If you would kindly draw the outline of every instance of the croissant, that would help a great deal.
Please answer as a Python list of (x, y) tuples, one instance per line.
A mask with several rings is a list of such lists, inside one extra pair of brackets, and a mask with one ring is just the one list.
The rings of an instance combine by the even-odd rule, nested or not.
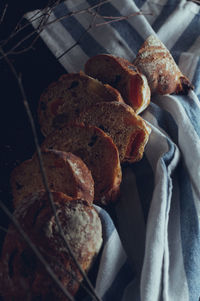
[(136, 58), (133, 63), (142, 73), (146, 75), (152, 93), (162, 94), (160, 95), (176, 93), (177, 94), (187, 94), (190, 89), (193, 89), (193, 87), (186, 76), (184, 76), (178, 67), (169, 51), (161, 41), (156, 37), (156, 36), (152, 35), (148, 37), (139, 50)]

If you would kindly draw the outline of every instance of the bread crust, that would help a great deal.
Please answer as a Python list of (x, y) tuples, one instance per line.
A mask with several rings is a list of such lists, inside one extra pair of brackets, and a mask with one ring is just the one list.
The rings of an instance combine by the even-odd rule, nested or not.
[[(94, 198), (94, 182), (90, 171), (82, 160), (77, 156), (69, 152), (64, 152), (56, 150), (47, 150), (43, 149), (42, 156), (45, 170), (49, 187), (50, 190), (63, 192), (72, 197), (80, 199), (82, 198), (87, 200), (91, 205)], [(44, 186), (37, 154), (35, 154), (32, 158), (23, 162), (12, 171), (10, 180), (13, 197), (13, 202), (15, 208), (21, 200), (31, 193), (40, 190), (45, 190)]]
[(58, 81), (51, 84), (49, 86), (42, 94), (39, 101), (38, 112), (38, 118), (42, 133), (45, 137), (51, 132), (57, 128), (61, 126), (66, 122), (73, 121), (79, 114), (83, 109), (95, 103), (103, 101), (115, 101), (124, 102), (120, 94), (117, 90), (112, 87), (108, 85), (104, 85), (99, 81), (81, 72), (78, 73), (73, 73), (62, 75), (58, 80)]
[(80, 157), (85, 163), (91, 171), (94, 181), (94, 203), (98, 204), (105, 205), (116, 200), (116, 197), (120, 190), (120, 185), (122, 176), (118, 150), (111, 137), (110, 137), (103, 131), (97, 127), (81, 124), (70, 124), (56, 130), (47, 137), (42, 144), (41, 148), (59, 149), (59, 150), (68, 152), (69, 151)]
[(177, 94), (187, 94), (189, 90), (194, 88), (189, 81), (186, 76), (184, 76), (176, 64), (173, 58), (168, 50), (162, 42), (161, 42), (156, 36), (152, 35), (148, 37), (139, 50), (134, 63), (142, 73), (146, 75), (152, 93), (161, 94), (161, 95), (174, 93)]
[(141, 113), (149, 104), (151, 95), (149, 86), (148, 85), (146, 77), (142, 74), (139, 71), (132, 63), (125, 59), (108, 54), (100, 54), (91, 58), (86, 62), (85, 67), (85, 73), (105, 83), (107, 83), (115, 88), (120, 92), (125, 102), (132, 107), (137, 114)]
[[(0, 277), (0, 291), (5, 300), (35, 300), (36, 297), (40, 297), (40, 300), (68, 300), (57, 287), (48, 274), (43, 266), (23, 239), (13, 225), (11, 225), (5, 239), (2, 252), (1, 270)], [(46, 193), (41, 191), (30, 195), (20, 203), (14, 214), (23, 229), (44, 257), (54, 272), (67, 290), (73, 295), (75, 295), (80, 285), (73, 279), (78, 279), (81, 283), (82, 277), (78, 269), (74, 263), (68, 252), (64, 242), (58, 230), (52, 210)], [(91, 267), (102, 245), (102, 228), (100, 219), (95, 209), (82, 200), (72, 199), (65, 195), (59, 192), (52, 192), (57, 214), (61, 223), (65, 237), (83, 270), (87, 272)]]
[(87, 110), (83, 111), (80, 115), (77, 121), (86, 124), (96, 126), (100, 128), (105, 132), (112, 138), (118, 149), (121, 163), (126, 162), (134, 162), (138, 161), (142, 159), (145, 147), (148, 141), (151, 129), (144, 120), (140, 116), (135, 114), (134, 110), (128, 105), (122, 103), (112, 102), (107, 103), (103, 102), (92, 106)]

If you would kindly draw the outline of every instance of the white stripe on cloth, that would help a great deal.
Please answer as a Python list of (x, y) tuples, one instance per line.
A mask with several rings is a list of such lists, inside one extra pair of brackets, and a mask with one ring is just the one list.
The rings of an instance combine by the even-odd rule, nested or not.
[[(69, 48), (77, 42), (72, 38), (72, 37), (68, 31), (64, 28), (60, 22), (56, 22), (51, 25), (47, 26), (46, 26), (44, 30), (40, 34), (44, 41), (55, 56), (56, 58), (58, 57)], [(78, 72), (82, 69), (83, 69), (84, 64), (88, 59), (88, 57), (84, 52), (79, 45), (75, 45), (77, 46), (73, 48), (73, 51), (70, 51), (67, 56), (62, 57), (59, 61), (68, 72)], [(54, 21), (56, 18), (53, 13), (52, 13), (49, 18), (49, 22)], [(36, 21), (32, 23), (36, 29), (39, 23), (39, 20)], [(32, 16), (35, 12), (26, 14), (28, 19), (32, 17)]]
[[(108, 53), (112, 53), (117, 56), (126, 57), (132, 60), (134, 56), (133, 53), (129, 47), (126, 42), (113, 27), (109, 25), (105, 25), (104, 23), (110, 20), (106, 20), (100, 17), (99, 13), (95, 18), (89, 14), (79, 14), (81, 15), (76, 15), (74, 16), (77, 20), (84, 28), (88, 28), (89, 25), (94, 21), (93, 27), (90, 29), (89, 33), (93, 38), (95, 40), (106, 49)], [(68, 1), (66, 4), (69, 9), (72, 10), (77, 9), (77, 7), (76, 2), (72, 1)], [(88, 4), (83, 7), (88, 8), (91, 6)], [(103, 24), (100, 26), (95, 26), (95, 23), (99, 24)], [(119, 47), (119, 43), (121, 43), (121, 47)], [(112, 39), (110, 38), (112, 35)]]
[(191, 5), (193, 8), (194, 4), (193, 6), (194, 3), (188, 1), (182, 0), (176, 9), (169, 17), (157, 33), (160, 39), (170, 51), (176, 42), (181, 36), (194, 17), (194, 13), (191, 9)]
[[(167, 268), (166, 263), (168, 266), (166, 249), (167, 239), (168, 216), (170, 207), (172, 188), (171, 173), (177, 164), (179, 159), (179, 151), (174, 144), (175, 151), (170, 164), (166, 167), (164, 160), (164, 155), (170, 150), (166, 139), (164, 135), (160, 133), (154, 126), (146, 152), (146, 154), (150, 163), (151, 163), (152, 167), (155, 172), (155, 184), (153, 196), (149, 212), (148, 219), (146, 236), (145, 253), (141, 279), (141, 300), (149, 301), (152, 300), (159, 300), (161, 294), (163, 294), (167, 289)], [(161, 288), (163, 285), (163, 292), (161, 292)], [(164, 271), (162, 269), (164, 261)]]
[[(200, 197), (200, 192), (199, 188), (200, 178), (200, 169), (195, 167), (200, 161), (200, 138), (196, 132), (194, 128), (182, 105), (180, 104), (179, 100), (182, 97), (174, 96), (163, 96), (156, 98), (156, 103), (171, 114), (176, 122), (178, 126), (179, 132), (179, 147), (183, 155), (185, 163), (196, 191), (199, 191), (199, 199)], [(197, 99), (196, 104), (197, 108), (200, 108), (199, 102)]]
[[(127, 19), (127, 21), (140, 35), (144, 40), (151, 34), (155, 34), (152, 28), (146, 18), (146, 15), (137, 15), (139, 16), (134, 16), (132, 17)], [(117, 0), (112, 2), (113, 6), (117, 8), (119, 12), (125, 16), (135, 12), (135, 13), (139, 11), (137, 7), (134, 3), (135, 2), (131, 2), (128, 0), (124, 0), (123, 2), (123, 6), (122, 8), (121, 1), (122, 0)], [(147, 13), (151, 13), (151, 11), (147, 11)]]
[[(140, 8), (141, 11), (145, 13), (151, 13), (146, 15), (145, 16), (145, 17), (151, 26), (153, 24), (156, 19), (160, 14), (161, 13), (164, 6), (167, 1), (168, 0), (164, 0), (164, 2), (163, 4), (159, 3), (155, 3), (152, 1), (146, 1)], [(160, 0), (159, 2), (161, 2)]]
[[(186, 75), (191, 82), (192, 82), (193, 78), (195, 74), (196, 70), (199, 60), (199, 56), (193, 54), (189, 52), (183, 52), (180, 56), (178, 64), (180, 69), (182, 72), (182, 73)], [(200, 47), (200, 40), (198, 46)]]
[[(117, 229), (115, 229), (104, 247), (98, 272), (96, 283), (96, 291), (99, 296), (102, 297), (105, 293), (112, 285), (112, 283), (120, 269), (124, 264), (127, 259), (127, 257), (124, 251), (118, 234), (116, 230)], [(110, 260), (111, 258), (112, 256), (112, 260)]]
[(180, 218), (180, 211), (179, 198), (180, 200), (178, 185), (176, 177), (173, 177), (173, 192), (172, 196), (171, 207), (169, 216), (168, 235), (169, 256), (168, 281), (168, 290), (166, 300), (170, 301), (173, 300), (189, 301), (188, 287), (187, 280), (185, 272), (182, 251), (181, 239)]

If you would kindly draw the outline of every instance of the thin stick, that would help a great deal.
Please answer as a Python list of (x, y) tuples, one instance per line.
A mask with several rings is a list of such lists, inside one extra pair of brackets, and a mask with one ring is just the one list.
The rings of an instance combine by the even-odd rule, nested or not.
[[(5, 53), (5, 57), (11, 54), (19, 54), (24, 52), (32, 48), (33, 47), (33, 43), (31, 43), (31, 45), (25, 49), (20, 51), (15, 51), (16, 47), (17, 48), (23, 43), (30, 38), (36, 33), (38, 33), (39, 26), (40, 28), (40, 33), (45, 27), (53, 24), (69, 17), (76, 15), (85, 13), (89, 13), (91, 14), (93, 9), (97, 9), (98, 8), (104, 4), (110, 1), (111, 0), (105, 0), (101, 2), (88, 8), (76, 11), (72, 11), (65, 15), (61, 17), (51, 21), (47, 22), (41, 26), (40, 25), (30, 33), (27, 35), (17, 43), (9, 50)], [(9, 37), (10, 38), (1, 42), (1, 47), (5, 46), (8, 42), (12, 38), (18, 34), (21, 31), (28, 26), (30, 26), (30, 24), (25, 24), (24, 26), (19, 28), (17, 31), (13, 31)], [(31, 22), (32, 22), (37, 19), (42, 18), (41, 23), (47, 14), (49, 14), (48, 10), (47, 8), (47, 11), (33, 20), (31, 16)], [(71, 48), (70, 46), (69, 52), (75, 45), (76, 47), (76, 42)], [(23, 16), (22, 18), (17, 26), (19, 27), (21, 20), (22, 22)], [(49, 10), (51, 13), (54, 7), (53, 7)], [(40, 12), (36, 12), (36, 14), (34, 15), (36, 15)], [(0, 57), (1, 60), (4, 57)], [(59, 0), (58, 3), (60, 2)]]
[[(113, 22), (118, 22), (129, 19), (130, 18), (134, 16), (143, 15), (145, 14), (142, 12), (138, 12), (125, 16), (121, 16), (117, 17), (119, 16), (114, 17), (110, 16), (112, 17), (102, 16), (100, 15), (101, 18), (107, 19), (111, 19), (111, 20), (95, 24), (94, 26), (97, 27), (102, 26), (108, 24), (115, 23)], [(144, 15), (152, 15), (151, 13), (147, 13)]]
[[(22, 82), (20, 74), (19, 77), (13, 65), (10, 61), (6, 55), (5, 59), (14, 75), (19, 85), (20, 91), (22, 95), (24, 105), (30, 122), (35, 144), (36, 146), (36, 150), (38, 157), (41, 173), (43, 181), (46, 191), (47, 191), (49, 200), (54, 214), (56, 223), (58, 227), (60, 233), (65, 243), (67, 249), (82, 276), (85, 280), (89, 287), (91, 291), (92, 296), (97, 300), (100, 301), (100, 300), (96, 293), (94, 288), (86, 274), (76, 259), (66, 239), (59, 219), (57, 215), (55, 206), (51, 192), (49, 188), (47, 179), (45, 171), (40, 148), (35, 125), (33, 118), (26, 96)], [(0, 51), (3, 56), (4, 56), (4, 52), (2, 48), (0, 46)]]
[(109, 1), (103, 1), (99, 3), (97, 7), (97, 5), (95, 6), (97, 9), (98, 10), (94, 13), (94, 17), (93, 19), (88, 27), (89, 28), (86, 28), (84, 32), (75, 43), (60, 55), (55, 59), (59, 60), (72, 49), (79, 44), (81, 40), (90, 29), (91, 29), (98, 14), (98, 11), (100, 7), (100, 4), (103, 5), (101, 4)]
[(8, 7), (8, 4), (6, 4), (3, 10), (2, 14), (0, 18), (0, 25), (3, 21)]

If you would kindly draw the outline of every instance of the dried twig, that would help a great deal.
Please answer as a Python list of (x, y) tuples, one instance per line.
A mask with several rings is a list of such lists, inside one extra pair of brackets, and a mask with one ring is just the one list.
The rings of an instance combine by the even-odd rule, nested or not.
[(6, 15), (7, 7), (8, 9), (8, 4), (6, 4), (0, 17), (0, 24), (2, 24), (5, 16)]
[(4, 52), (0, 46), (0, 51), (2, 55), (5, 59), (10, 68), (18, 83), (21, 94), (23, 99), (23, 103), (27, 113), (30, 122), (37, 153), (43, 182), (47, 193), (48, 193), (48, 197), (54, 214), (56, 223), (58, 227), (59, 232), (65, 243), (65, 245), (70, 255), (80, 272), (82, 276), (85, 280), (90, 289), (92, 297), (99, 301), (100, 299), (97, 295), (89, 279), (84, 271), (78, 262), (69, 245), (64, 234), (61, 224), (56, 212), (56, 208), (53, 199), (51, 192), (49, 188), (48, 182), (42, 158), (41, 151), (38, 139), (35, 125), (31, 111), (27, 100), (24, 88), (22, 82), (21, 75), (18, 75), (16, 70), (14, 66), (8, 58), (7, 56), (4, 56)]
[[(99, 3), (88, 8), (82, 9), (83, 10), (72, 11), (59, 18), (57, 18), (53, 20), (48, 22), (48, 19), (53, 10), (60, 2), (60, 0), (56, 0), (53, 6), (49, 7), (47, 6), (43, 11), (41, 15), (41, 11), (37, 11), (29, 20), (30, 23), (24, 24), (26, 25), (21, 26), (22, 21), (24, 18), (24, 16), (21, 18), (10, 35), (6, 40), (0, 42), (1, 47), (5, 47), (8, 42), (29, 26), (31, 26), (31, 22), (36, 22), (34, 21), (40, 20), (39, 24), (36, 29), (34, 29), (27, 35), (22, 39), (15, 44), (12, 48), (6, 51), (5, 55), (18, 54), (22, 53), (31, 49), (33, 46), (36, 40), (33, 41), (30, 46), (26, 47), (27, 48), (19, 51), (14, 50), (21, 46), (24, 42), (31, 38), (34, 34), (40, 34), (44, 28), (55, 23), (72, 16), (85, 13), (91, 13), (92, 10), (97, 8), (110, 1), (111, 0), (105, 0)], [(0, 57), (1, 60), (4, 57)], [(48, 18), (46, 19), (46, 15)]]
[(13, 231), (11, 230), (10, 230), (2, 226), (0, 226), (0, 230), (6, 233), (9, 233)]
[(106, 20), (107, 19), (112, 19), (107, 21), (106, 21), (99, 23), (95, 24), (95, 28), (96, 27), (112, 23), (121, 21), (126, 20), (134, 16), (140, 15), (144, 15), (143, 14), (142, 12), (135, 12), (137, 13), (130, 14), (126, 16), (114, 16), (116, 17), (108, 16), (99, 16), (102, 18)]

